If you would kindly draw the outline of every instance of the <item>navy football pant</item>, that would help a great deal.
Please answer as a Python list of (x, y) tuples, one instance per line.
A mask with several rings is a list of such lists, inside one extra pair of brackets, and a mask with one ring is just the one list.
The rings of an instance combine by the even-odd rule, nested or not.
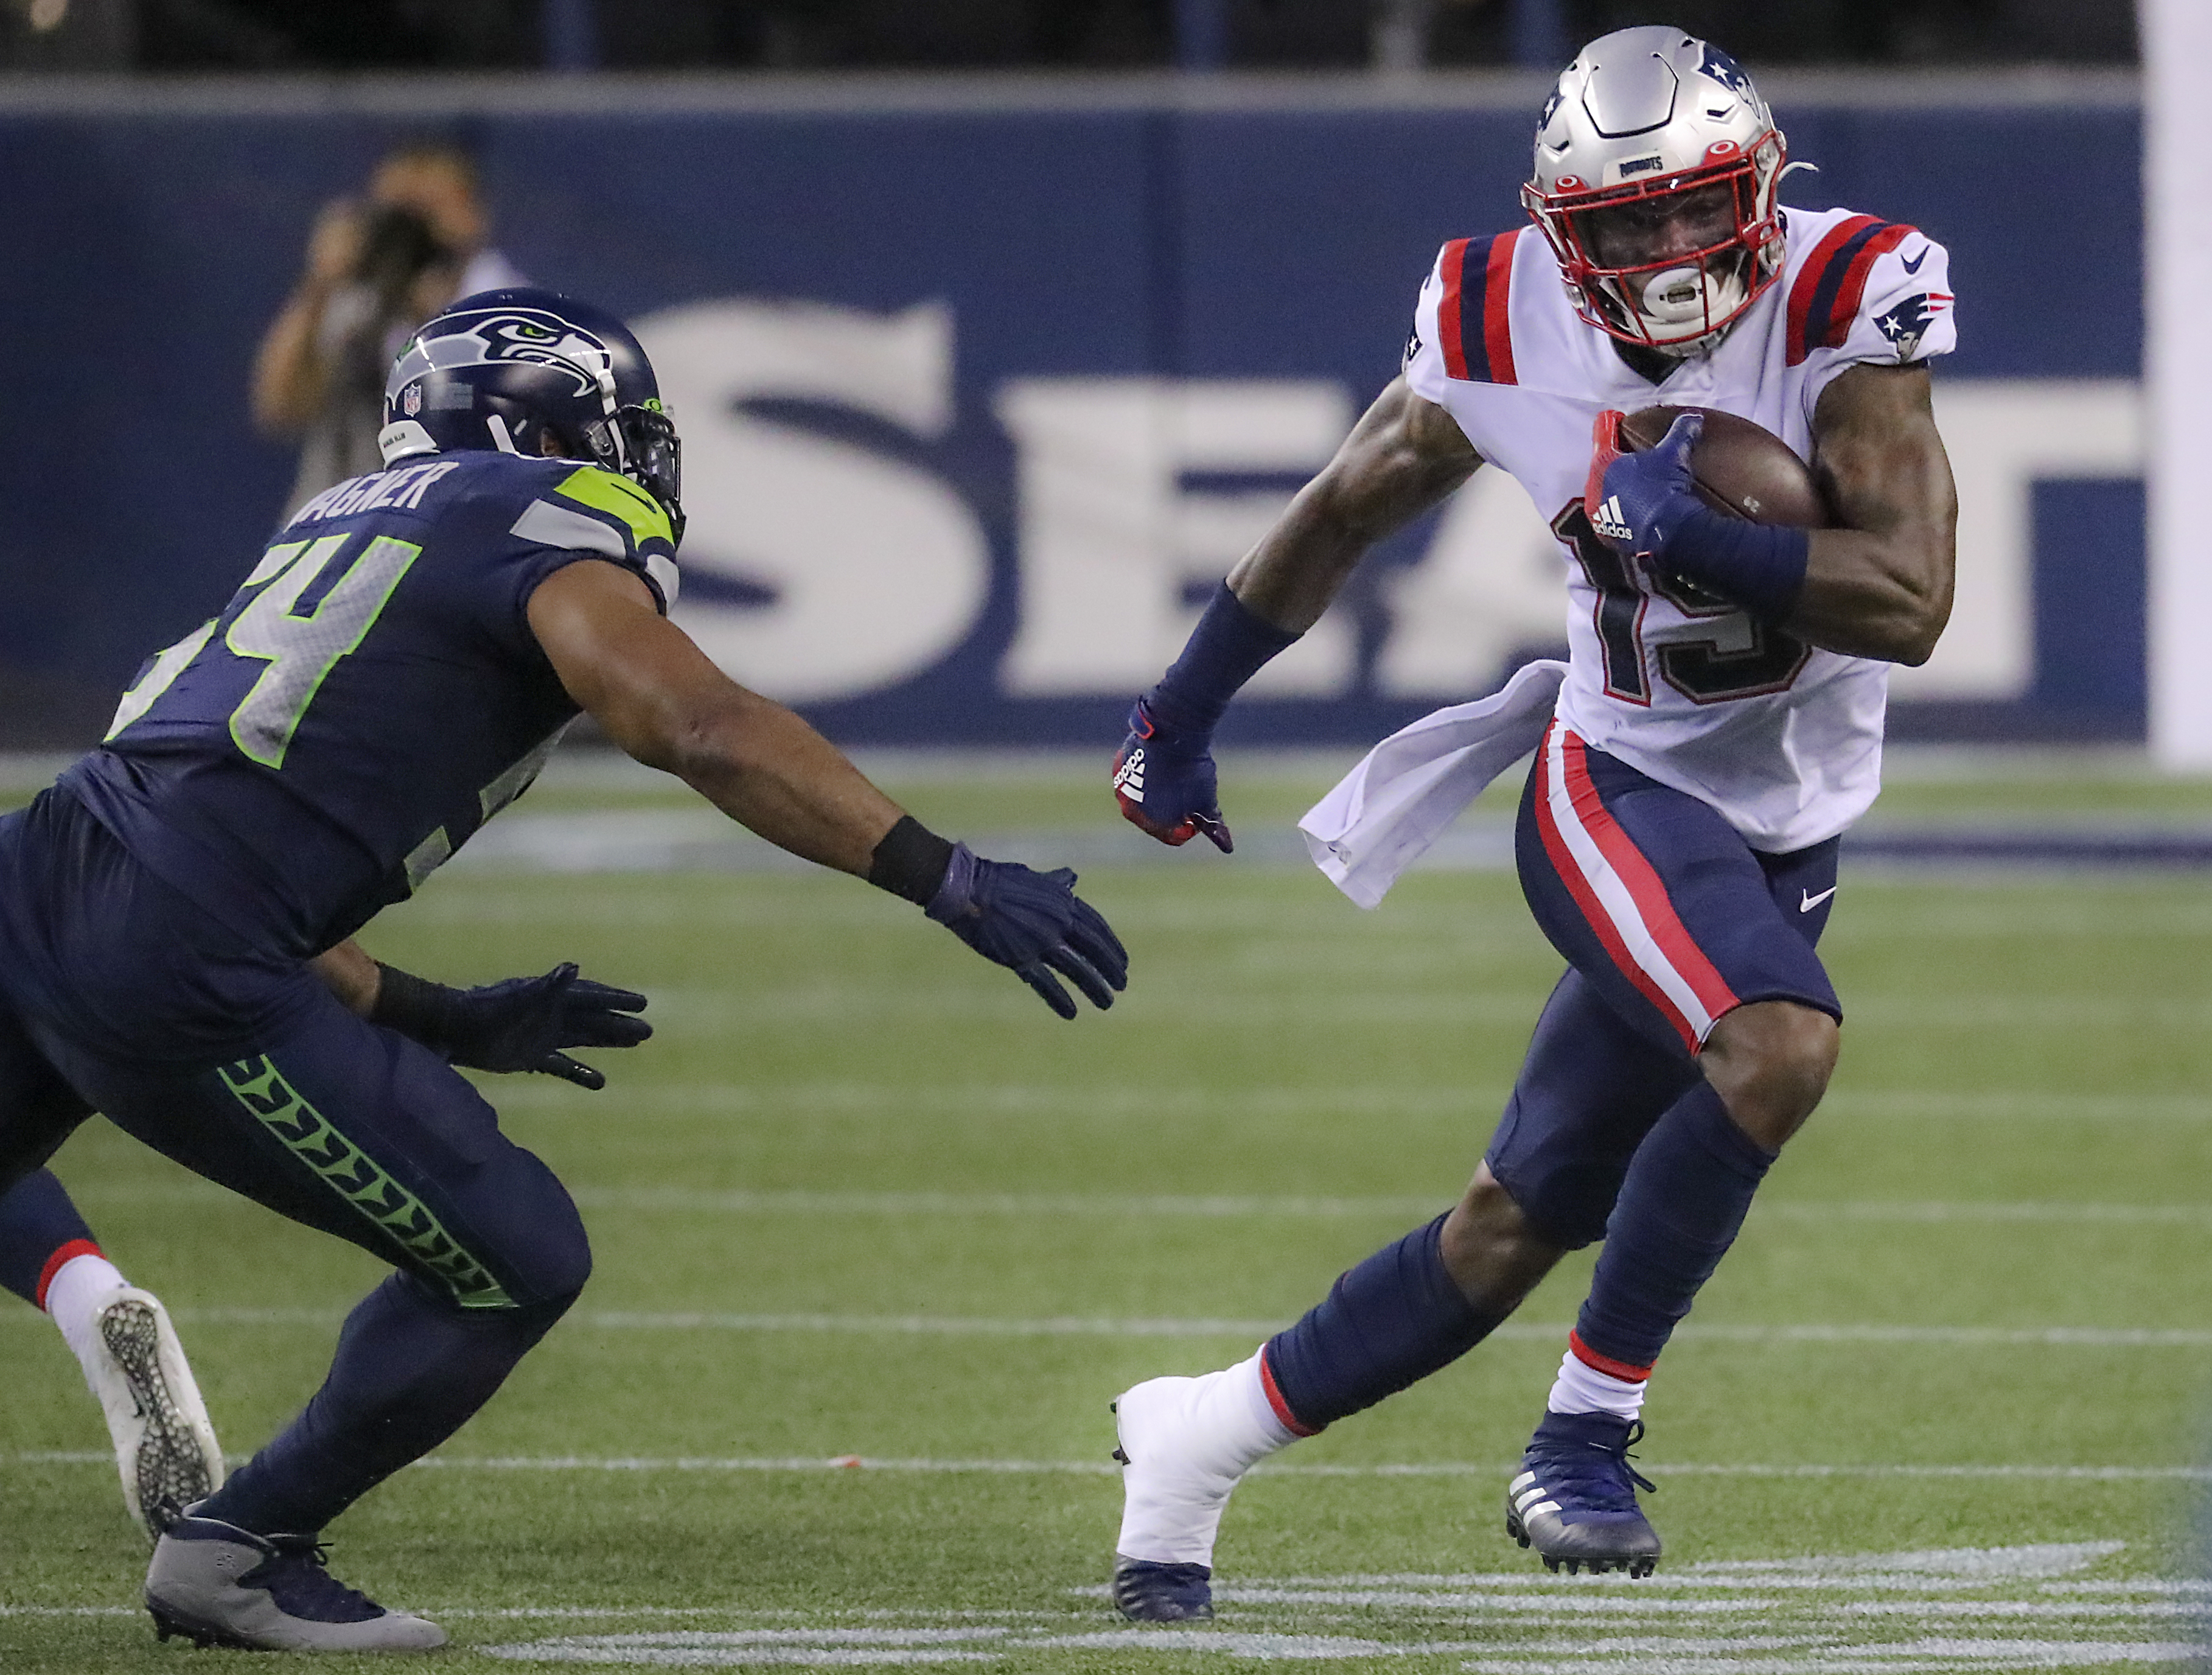
[[(0, 825), (0, 1186), (34, 1171), (92, 1110), (194, 1172), (295, 1221), (357, 1244), (400, 1270), (349, 1318), (328, 1380), (297, 1420), (220, 1490), (209, 1512), (263, 1532), (312, 1531), (465, 1422), (573, 1300), (589, 1274), (589, 1248), (575, 1208), (549, 1168), (500, 1132), (495, 1112), (471, 1085), (429, 1050), (348, 1013), (304, 965), (272, 960), (234, 942), (167, 886), (146, 874), (81, 809), (54, 797)], [(226, 1018), (245, 1032), (216, 1047)]]
[(1656, 1123), (1701, 1076), (1692, 1056), (1718, 1018), (1738, 1004), (1786, 999), (1841, 1019), (1841, 1006), (1814, 948), (1828, 917), (1837, 880), (1837, 839), (1778, 856), (1753, 850), (1711, 807), (1590, 747), (1555, 722), (1525, 786), (1516, 841), (1522, 885), (1538, 924), (1571, 965), (1547, 1002), (1485, 1161), (1546, 1240), (1575, 1249), (1601, 1238), (1632, 1156)]
[(589, 1275), (588, 1244), (573, 1203), (549, 1168), (500, 1133), (493, 1110), (466, 1081), (427, 1049), (357, 1018), (326, 995), (312, 1000), (298, 1026), (260, 1052), (199, 1069), (132, 1066), (94, 1056), (58, 1038), (46, 1042), (48, 1059), (112, 1121), (176, 1161), (292, 1219), (355, 1243), (400, 1269), (349, 1318), (329, 1379), (299, 1416), (210, 1501), (208, 1514), (263, 1532), (317, 1531), (378, 1482), (446, 1439), (477, 1410), (572, 1301)]
[[(1840, 1005), (1814, 950), (1833, 897), (1838, 844), (1832, 840), (1782, 856), (1757, 853), (1709, 806), (1593, 749), (1554, 722), (1525, 788), (1516, 843), (1523, 890), (1541, 929), (1571, 965), (1546, 1006), (1485, 1162), (1541, 1240), (1571, 1248), (1607, 1241), (1576, 1334), (1583, 1357), (1628, 1377), (1642, 1377), (1734, 1238), (1771, 1157), (1734, 1126), (1693, 1057), (1716, 1021), (1741, 1003), (1787, 999), (1840, 1018)], [(1371, 1257), (1341, 1277), (1328, 1299), (1266, 1346), (1264, 1366), (1279, 1415), (1294, 1431), (1313, 1432), (1430, 1374), (1470, 1349), (1498, 1324), (1461, 1294), (1442, 1263), (1439, 1220)]]

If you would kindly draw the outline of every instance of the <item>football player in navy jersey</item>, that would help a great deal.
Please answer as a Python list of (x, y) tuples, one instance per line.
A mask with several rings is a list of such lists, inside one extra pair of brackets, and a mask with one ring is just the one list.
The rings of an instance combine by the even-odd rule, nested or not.
[(92, 1110), (204, 1177), (379, 1255), (396, 1270), (349, 1316), (325, 1384), (291, 1424), (161, 1537), (144, 1589), (158, 1629), (208, 1643), (267, 1649), (406, 1650), (443, 1643), (435, 1624), (366, 1599), (323, 1568), (319, 1532), (357, 1497), (454, 1433), (575, 1299), (591, 1264), (578, 1212), (547, 1166), (501, 1133), (494, 1110), (453, 1065), (597, 1078), (560, 1050), (641, 1041), (643, 996), (586, 982), (568, 965), (540, 978), (458, 992), (380, 965), (349, 939), (383, 906), (404, 898), (532, 779), (568, 722), (585, 712), (634, 758), (679, 776), (733, 819), (785, 849), (901, 895), (1073, 1018), (1065, 978), (1102, 1008), (1126, 983), (1127, 955), (1101, 916), (1073, 893), (1074, 874), (990, 862), (922, 828), (793, 713), (731, 682), (667, 618), (681, 530), (678, 439), (642, 350), (617, 320), (568, 299), (519, 289), (468, 297), (422, 327), (390, 375), (383, 471), (337, 485), (301, 508), (219, 616), (148, 662), (104, 743), (0, 829), (0, 1189), (36, 1168)]

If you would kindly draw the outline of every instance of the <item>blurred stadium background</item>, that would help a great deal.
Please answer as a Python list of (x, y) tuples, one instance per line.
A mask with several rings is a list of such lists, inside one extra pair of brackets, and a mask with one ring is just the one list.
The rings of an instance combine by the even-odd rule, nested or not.
[[(1498, 1344), (1248, 1489), (1222, 1561), (1253, 1582), (1207, 1643), (1121, 1637), (1097, 1603), (1116, 1503), (1103, 1402), (1136, 1376), (1221, 1364), (1379, 1241), (1449, 1199), (1480, 1150), (1555, 962), (1516, 902), (1505, 796), (1488, 797), (1378, 915), (1358, 915), (1304, 864), (1291, 823), (1369, 741), (1429, 709), (1485, 691), (1562, 637), (1553, 545), (1519, 489), (1490, 473), (1383, 551), (1340, 607), (1231, 712), (1224, 779), (1238, 856), (1164, 853), (1113, 820), (1103, 776), (1129, 698), (1158, 673), (1213, 583), (1395, 369), (1415, 289), (1442, 239), (1515, 224), (1533, 113), (1577, 41), (1655, 13), (1601, 0), (0, 0), (0, 298), (15, 393), (0, 462), (0, 807), (97, 738), (133, 668), (225, 600), (283, 506), (295, 452), (256, 433), (246, 394), (256, 344), (293, 287), (314, 216), (397, 145), (431, 142), (472, 160), (501, 249), (528, 276), (626, 313), (655, 355), (686, 442), (685, 625), (739, 679), (798, 705), (925, 819), (994, 853), (1075, 864), (1134, 953), (1128, 1000), (1066, 1031), (889, 900), (799, 871), (587, 740), (369, 941), (397, 963), (477, 981), (568, 958), (653, 993), (663, 1033), (598, 1097), (507, 1081), (493, 1095), (586, 1203), (601, 1260), (594, 1293), (437, 1470), (394, 1483), (343, 1525), (349, 1580), (446, 1616), (470, 1652), (540, 1661), (921, 1661), (957, 1651), (1007, 1669), (1206, 1668), (1216, 1656), (1307, 1656), (1375, 1669), (2107, 1669), (2184, 1661), (2205, 1604), (2174, 1511), (2200, 1470), (2212, 1159), (2212, 707), (2191, 601), (2212, 591), (2212, 543), (2189, 540), (2187, 428), (2205, 352), (2187, 326), (2212, 245), (2186, 161), (2212, 150), (2185, 70), (2212, 57), (2200, 6), (2093, 0), (1689, 0), (1670, 17), (1745, 58), (1804, 161), (1786, 197), (1913, 222), (1950, 246), (1963, 318), (1937, 399), (1962, 490), (1960, 607), (1937, 658), (1896, 681), (1891, 791), (1856, 838), (1830, 947), (1853, 1024), (1832, 1104), (1794, 1149), (1670, 1363), (1649, 1452), (1681, 1581), (1638, 1595), (1526, 1575), (1492, 1514), (1582, 1279), (1571, 1263)], [(249, 1448), (300, 1401), (366, 1266), (92, 1128), (59, 1160), (119, 1260), (175, 1306), (228, 1441)], [(0, 1664), (32, 1670), (150, 1666), (96, 1415), (36, 1315), (0, 1306), (0, 1509), (38, 1540), (0, 1534)]]

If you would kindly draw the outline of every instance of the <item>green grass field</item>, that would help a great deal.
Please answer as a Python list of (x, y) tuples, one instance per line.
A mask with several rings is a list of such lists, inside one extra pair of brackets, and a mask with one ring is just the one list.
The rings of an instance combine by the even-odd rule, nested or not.
[[(1265, 853), (1328, 774), (1304, 763), (1231, 790), (1262, 858), (1153, 855), (1136, 835), (1097, 830), (1089, 776), (915, 777), (894, 788), (926, 819), (955, 831), (1082, 836), (1085, 888), (1131, 946), (1132, 990), (1111, 1013), (1066, 1024), (906, 907), (844, 878), (770, 871), (554, 874), (458, 865), (364, 937), (380, 957), (449, 980), (483, 980), (579, 958), (590, 973), (649, 990), (659, 1033), (594, 1096), (544, 1079), (487, 1078), (511, 1130), (570, 1182), (593, 1230), (598, 1275), (578, 1308), (447, 1451), (383, 1487), (332, 1530), (339, 1575), (447, 1624), (446, 1668), (974, 1665), (998, 1671), (1206, 1671), (1289, 1658), (1346, 1671), (2082, 1671), (2178, 1666), (2212, 1600), (2183, 1538), (2212, 1413), (2212, 874), (1846, 872), (1826, 948), (1850, 1015), (1835, 1091), (1784, 1160), (1656, 1380), (1642, 1460), (1668, 1556), (1652, 1580), (1551, 1578), (1501, 1532), (1502, 1485), (1539, 1410), (1589, 1265), (1571, 1258), (1501, 1335), (1448, 1372), (1279, 1457), (1239, 1491), (1218, 1554), (1218, 1622), (1203, 1631), (1129, 1628), (1103, 1601), (1119, 1502), (1107, 1402), (1140, 1377), (1225, 1365), (1317, 1298), (1339, 1270), (1451, 1201), (1480, 1154), (1557, 962), (1502, 871), (1416, 873), (1373, 915)], [(226, 1445), (249, 1452), (311, 1392), (343, 1312), (377, 1276), (368, 1258), (222, 1194), (94, 1124), (58, 1160), (113, 1256), (174, 1309)], [(233, 1655), (158, 1647), (135, 1602), (145, 1553), (123, 1515), (100, 1418), (58, 1336), (27, 1306), (0, 1298), (0, 1669), (101, 1672), (223, 1665)], [(2095, 762), (2065, 774), (1939, 767), (1902, 777), (1891, 818), (2203, 819), (2212, 792)], [(524, 810), (652, 815), (674, 801), (603, 777), (556, 776)]]

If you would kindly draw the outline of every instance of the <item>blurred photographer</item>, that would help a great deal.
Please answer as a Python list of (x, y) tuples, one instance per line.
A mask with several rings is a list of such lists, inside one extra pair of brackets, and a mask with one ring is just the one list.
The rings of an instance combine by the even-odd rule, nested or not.
[(254, 367), (252, 396), (255, 422), (266, 435), (301, 439), (300, 466), (286, 505), (288, 512), (332, 484), (383, 466), (376, 440), (383, 423), (384, 381), (392, 361), (416, 327), (461, 295), (525, 283), (522, 274), (487, 243), (488, 222), (468, 156), (448, 144), (416, 142), (386, 155), (373, 174), (363, 198), (337, 199), (325, 207), (311, 234), (301, 279), (263, 338)]

